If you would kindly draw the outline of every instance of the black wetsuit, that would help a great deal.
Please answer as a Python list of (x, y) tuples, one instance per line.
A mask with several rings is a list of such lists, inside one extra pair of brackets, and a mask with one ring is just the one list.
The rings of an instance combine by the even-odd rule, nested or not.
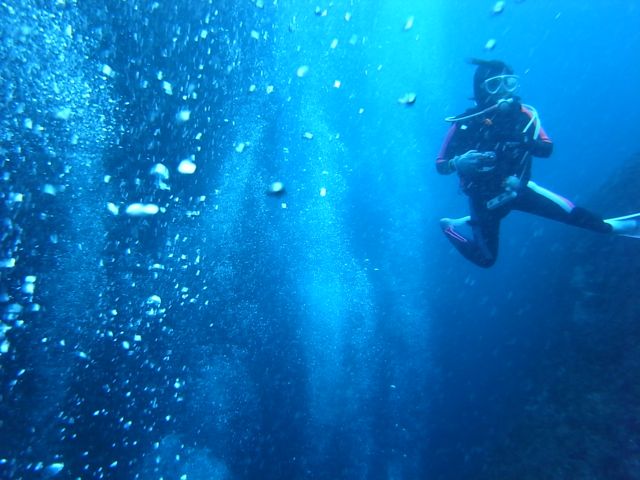
[[(543, 129), (536, 125), (539, 121), (529, 109), (514, 100), (483, 114), (475, 115), (480, 109), (470, 110), (459, 116), (460, 120), (454, 121), (446, 137), (436, 161), (437, 171), (442, 174), (454, 173), (449, 160), (470, 150), (481, 152), (495, 152), (496, 160), (493, 168), (470, 175), (459, 174), (461, 189), (469, 196), (470, 212), (470, 224), (474, 237), (468, 238), (456, 231), (451, 225), (445, 226), (444, 233), (458, 250), (468, 259), (482, 267), (490, 267), (495, 263), (498, 251), (500, 221), (512, 210), (519, 210), (584, 228), (605, 233), (611, 232), (611, 226), (600, 217), (541, 187), (530, 181), (532, 157), (549, 157), (553, 149), (553, 144)], [(518, 178), (519, 187), (512, 190), (515, 196), (496, 207), (488, 204), (507, 192), (505, 181), (509, 176)]]

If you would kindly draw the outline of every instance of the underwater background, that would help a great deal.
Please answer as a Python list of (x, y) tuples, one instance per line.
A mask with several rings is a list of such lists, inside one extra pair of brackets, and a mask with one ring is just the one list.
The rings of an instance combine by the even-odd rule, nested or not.
[(440, 233), (438, 218), (468, 213), (455, 178), (438, 176), (433, 163), (447, 128), (444, 118), (471, 106), (473, 68), (465, 62), (470, 57), (505, 60), (520, 74), (522, 100), (535, 106), (556, 148), (551, 158), (534, 160), (533, 180), (606, 217), (638, 213), (640, 164), (640, 1), (567, 1), (219, 0), (200, 1), (82, 0), (4, 0), (0, 12), (0, 479), (143, 479), (640, 479), (640, 243), (637, 239), (600, 235), (515, 212), (503, 222), (500, 258), (493, 269), (482, 270), (463, 259)]

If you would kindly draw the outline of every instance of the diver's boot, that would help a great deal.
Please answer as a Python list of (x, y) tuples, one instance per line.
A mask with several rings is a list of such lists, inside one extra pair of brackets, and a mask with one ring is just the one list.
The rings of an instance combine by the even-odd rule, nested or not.
[(440, 226), (443, 231), (448, 229), (462, 226), (466, 224), (470, 221), (470, 216), (467, 216), (455, 219), (451, 218), (440, 218)]

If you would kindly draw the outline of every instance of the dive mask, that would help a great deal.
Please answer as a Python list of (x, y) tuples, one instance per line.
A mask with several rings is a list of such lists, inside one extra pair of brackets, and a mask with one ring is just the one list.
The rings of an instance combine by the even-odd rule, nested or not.
[(482, 84), (485, 91), (491, 95), (494, 95), (500, 93), (512, 93), (516, 91), (519, 85), (519, 78), (517, 75), (507, 74), (490, 77), (486, 79)]

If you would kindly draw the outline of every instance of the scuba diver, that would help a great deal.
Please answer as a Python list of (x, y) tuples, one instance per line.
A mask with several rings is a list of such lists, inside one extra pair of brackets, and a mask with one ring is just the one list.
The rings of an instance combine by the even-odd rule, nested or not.
[[(516, 93), (519, 86), (519, 78), (510, 66), (501, 61), (472, 59), (470, 63), (476, 66), (473, 81), (473, 89), (476, 106), (457, 116), (445, 118), (451, 125), (436, 160), (436, 168), (439, 174), (447, 175), (455, 172), (459, 175), (461, 189), (469, 198), (470, 215), (460, 218), (441, 218), (440, 224), (444, 234), (464, 257), (483, 268), (491, 267), (497, 259), (500, 221), (514, 209), (602, 233), (610, 233), (640, 238), (640, 213), (607, 220), (530, 181), (532, 157), (549, 157), (553, 149), (552, 142), (542, 127), (538, 113), (533, 107), (522, 103)], [(466, 237), (460, 231), (460, 227), (470, 227), (471, 235)]]

